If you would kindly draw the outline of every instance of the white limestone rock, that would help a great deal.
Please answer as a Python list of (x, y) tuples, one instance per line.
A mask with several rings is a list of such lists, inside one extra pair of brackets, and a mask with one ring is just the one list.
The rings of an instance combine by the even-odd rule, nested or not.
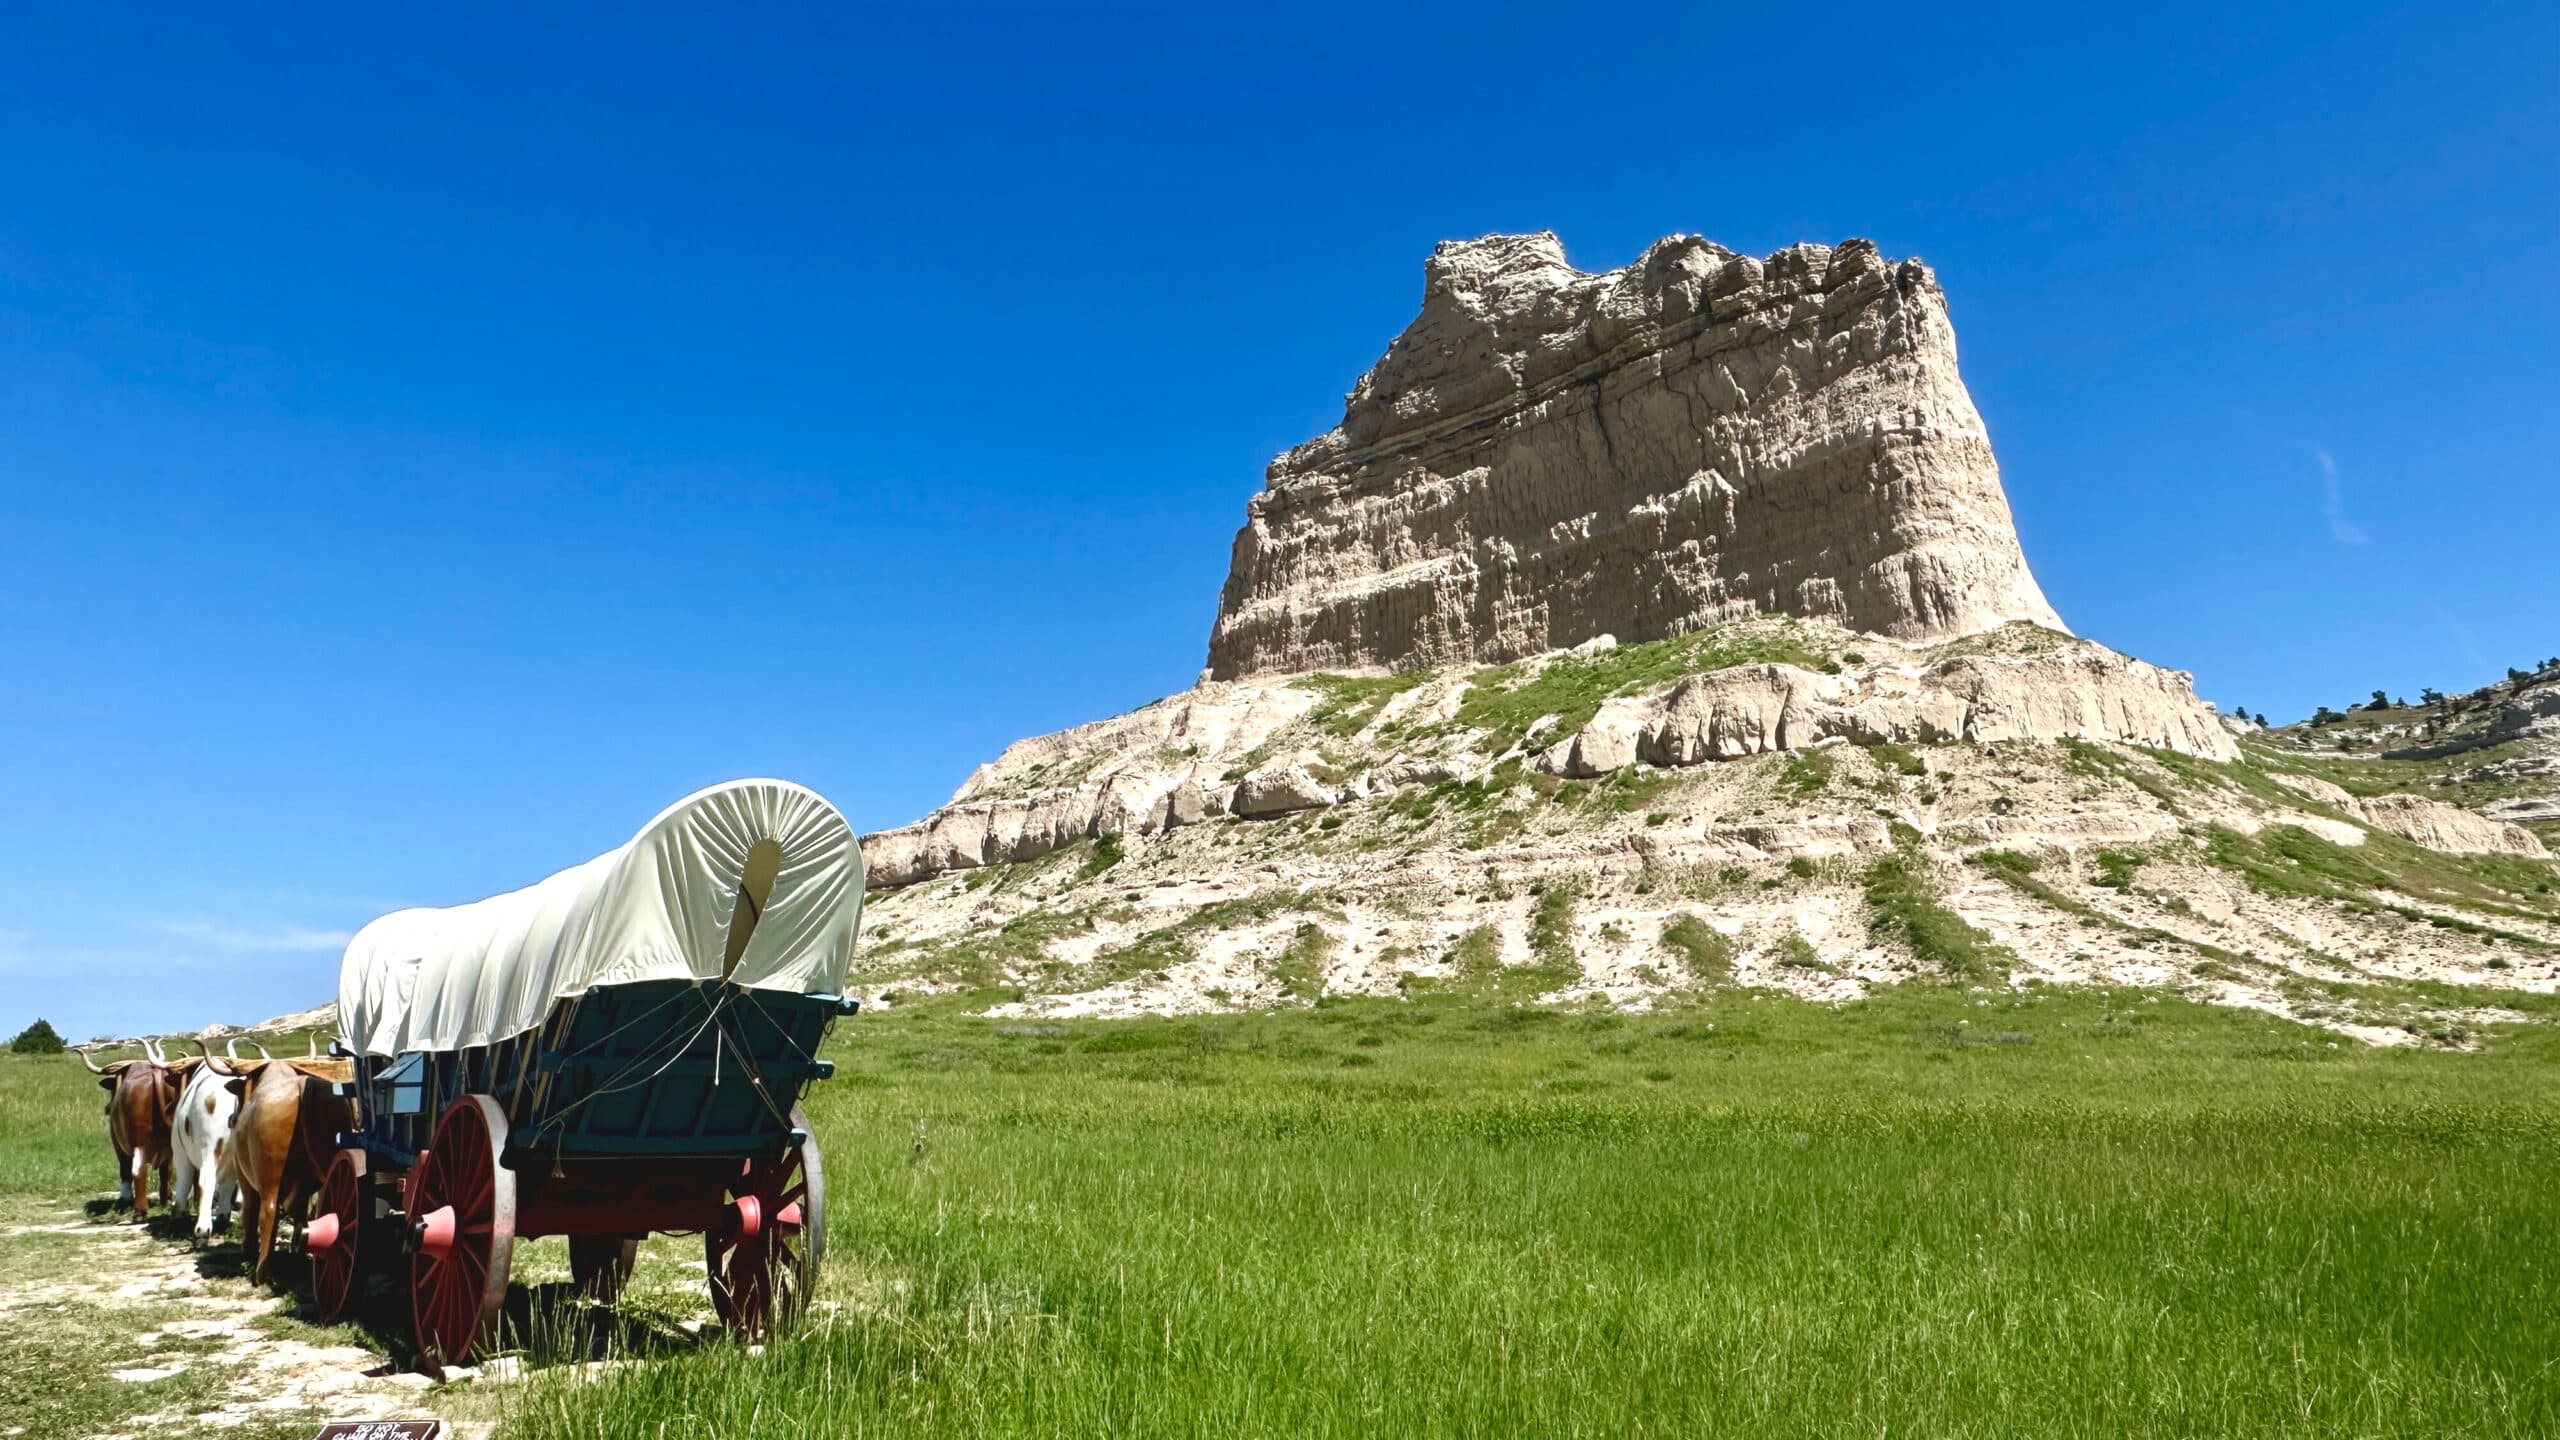
[(2342, 811), (2374, 828), (2447, 853), (2507, 854), (2539, 859), (2548, 857), (2546, 846), (2531, 832), (2498, 816), (2495, 807), (2486, 815), (2421, 796), (2398, 793), (2359, 798), (2331, 782), (2305, 775), (2275, 774), (2275, 781), (2313, 800)]
[(2452, 853), (2504, 854), (2543, 860), (2549, 853), (2540, 840), (2522, 826), (2497, 820), (2439, 801), (2410, 794), (2388, 794), (2355, 801), (2355, 812), (2370, 825), (2440, 851)]
[(1950, 638), (2021, 620), (2063, 629), (2023, 559), (1984, 425), (1960, 380), (1944, 296), (1924, 264), (1886, 262), (1867, 241), (1797, 246), (1758, 261), (1688, 235), (1662, 239), (1626, 269), (1593, 275), (1572, 268), (1552, 233), (1443, 243), (1428, 262), (1422, 311), (1348, 396), (1342, 425), (1278, 458), (1236, 539), (1207, 666), (1219, 678), (1366, 666), (1505, 661), (1610, 636), (1630, 644), (1749, 614), (1793, 614), (1908, 640)]
[[(973, 773), (949, 806), (915, 823), (863, 838), (869, 884), (886, 890), (975, 866), (1032, 860), (1084, 839), (1155, 834), (1228, 816), (1257, 819), (1391, 795), (1400, 789), (1478, 778), (1495, 762), (1478, 732), (1453, 723), (1476, 672), (1454, 668), (1422, 677), (1351, 735), (1316, 734), (1306, 721), (1325, 689), (1285, 677), (1213, 683), (1122, 716), (1019, 742)], [(2069, 637), (2023, 628), (1951, 656), (1874, 637), (1837, 639), (1894, 654), (1829, 673), (1765, 662), (1717, 669), (1604, 701), (1589, 721), (1567, 734), (1542, 721), (1519, 747), (1541, 770), (1590, 779), (1635, 766), (1683, 767), (1829, 743), (1924, 745), (2075, 738), (2149, 746), (2225, 761), (2237, 755), (2232, 739), (2192, 694), (2190, 678)], [(1382, 739), (1378, 721), (1391, 714), (1418, 720), (1421, 738)]]
[(1303, 810), (1329, 807), (1342, 801), (1343, 791), (1331, 781), (1330, 769), (1314, 757), (1300, 756), (1265, 764), (1247, 773), (1239, 785), (1231, 805), (1235, 814), (1245, 818), (1259, 818)]

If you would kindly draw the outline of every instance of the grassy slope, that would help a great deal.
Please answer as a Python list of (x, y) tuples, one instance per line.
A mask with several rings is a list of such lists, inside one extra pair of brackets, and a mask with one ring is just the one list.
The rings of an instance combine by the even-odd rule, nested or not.
[(754, 1359), (730, 1347), (645, 1362), (597, 1384), (537, 1383), (514, 1400), (511, 1434), (914, 1434), (1579, 1434), (2548, 1433), (2560, 1420), (2555, 1291), (2554, 1037), (2538, 1027), (2494, 1036), (2483, 1055), (2366, 1052), (2266, 1018), (2122, 991), (1997, 996), (1913, 985), (1838, 1011), (1732, 991), (1666, 1016), (1520, 1013), (1462, 995), (1186, 1022), (1008, 1028), (945, 1011), (853, 1024), (815, 1112), (831, 1161), (831, 1300), (811, 1334)]

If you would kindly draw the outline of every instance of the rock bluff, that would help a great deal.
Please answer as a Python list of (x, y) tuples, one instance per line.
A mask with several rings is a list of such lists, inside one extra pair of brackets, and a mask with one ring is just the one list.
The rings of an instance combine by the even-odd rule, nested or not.
[[(958, 870), (1032, 860), (1087, 838), (1142, 837), (1227, 818), (1254, 819), (1384, 797), (1415, 786), (1484, 779), (1506, 759), (1546, 773), (1586, 780), (1638, 765), (1667, 770), (1836, 743), (1937, 745), (2078, 738), (2148, 746), (2224, 761), (2239, 754), (2230, 737), (2192, 694), (2190, 678), (2069, 637), (2025, 637), (2034, 654), (1903, 654), (1823, 672), (1786, 664), (1740, 665), (1609, 698), (1578, 728), (1537, 728), (1508, 751), (1454, 720), (1478, 673), (1457, 668), (1421, 677), (1354, 728), (1313, 723), (1326, 690), (1305, 680), (1215, 681), (1127, 714), (1016, 743), (972, 775), (947, 806), (918, 822), (862, 837), (866, 874), (874, 887), (899, 887)], [(1403, 741), (1385, 726), (1418, 723), (1430, 738)]]
[(1428, 261), (1422, 311), (1348, 396), (1341, 426), (1276, 459), (1237, 539), (1207, 657), (1211, 678), (1507, 661), (1609, 635), (1639, 643), (1754, 614), (1791, 615), (1916, 642), (1973, 634), (2019, 619), (2061, 630), (2021, 552), (1984, 425), (1960, 379), (1944, 295), (1924, 264), (1886, 261), (1868, 241), (1794, 246), (1759, 260), (1687, 235), (1661, 240), (1625, 269), (1594, 275), (1572, 268), (1552, 233), (1443, 243)]

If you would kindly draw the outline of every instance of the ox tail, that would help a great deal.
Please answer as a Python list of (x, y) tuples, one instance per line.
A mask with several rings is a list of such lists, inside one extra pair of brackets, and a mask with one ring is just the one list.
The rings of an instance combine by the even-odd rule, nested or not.
[(138, 1145), (131, 1153), (129, 1162), (130, 1176), (138, 1194), (143, 1183), (147, 1165), (147, 1157), (142, 1147)]

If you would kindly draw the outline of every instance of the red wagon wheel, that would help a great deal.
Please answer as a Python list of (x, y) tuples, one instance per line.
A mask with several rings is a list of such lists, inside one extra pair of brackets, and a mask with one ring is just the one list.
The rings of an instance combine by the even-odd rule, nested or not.
[(617, 1298), (635, 1267), (640, 1242), (637, 1237), (572, 1235), (568, 1242), (573, 1281), (580, 1292), (599, 1303), (610, 1304)]
[(419, 1351), (435, 1365), (458, 1364), (468, 1358), (483, 1329), (496, 1322), (507, 1290), (515, 1230), (515, 1174), (500, 1162), (508, 1131), (504, 1115), (491, 1098), (477, 1094), (460, 1097), (443, 1112), (409, 1185), (409, 1213), (415, 1245), (411, 1261), (413, 1323)]
[(732, 1331), (749, 1338), (763, 1338), (794, 1315), (814, 1282), (824, 1243), (824, 1180), (820, 1152), (805, 1115), (795, 1107), (790, 1123), (809, 1138), (773, 1159), (749, 1160), (728, 1190), (732, 1198), (721, 1224), (705, 1234), (706, 1260), (715, 1312)]
[(349, 1149), (337, 1152), (324, 1179), (320, 1194), (319, 1214), (304, 1229), (304, 1247), (310, 1261), (315, 1303), (323, 1320), (337, 1320), (346, 1313), (356, 1289), (367, 1197), (367, 1155), (363, 1150)]

